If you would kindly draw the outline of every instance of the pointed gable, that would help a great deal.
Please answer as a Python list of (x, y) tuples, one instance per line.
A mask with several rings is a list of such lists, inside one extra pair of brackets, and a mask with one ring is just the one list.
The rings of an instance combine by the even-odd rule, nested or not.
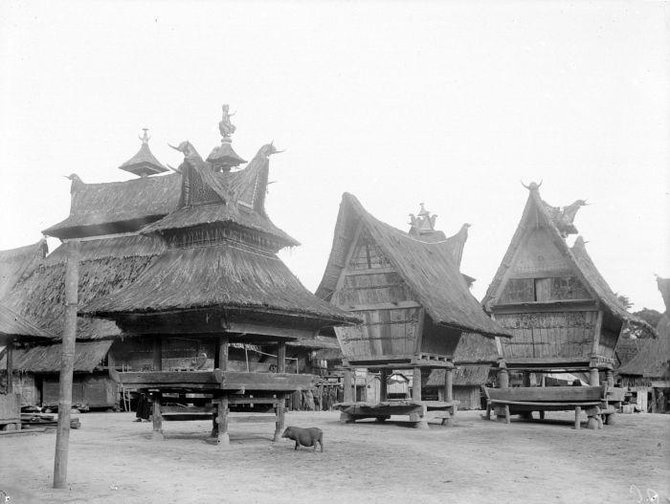
[(322, 280), (316, 292), (317, 296), (330, 300), (338, 287), (338, 281), (349, 260), (354, 267), (371, 270), (376, 269), (388, 273), (388, 265), (399, 278), (398, 289), (406, 285), (413, 299), (423, 306), (435, 323), (490, 336), (498, 335), (507, 336), (507, 332), (501, 328), (484, 313), (476, 299), (470, 293), (467, 285), (454, 261), (452, 247), (444, 242), (424, 242), (378, 220), (368, 213), (353, 195), (345, 193), (340, 206), (330, 257)]
[(644, 321), (627, 312), (599, 272), (588, 254), (582, 237), (577, 238), (572, 248), (565, 241), (567, 225), (572, 223), (576, 209), (585, 204), (581, 199), (562, 210), (547, 204), (540, 197), (538, 184), (533, 183), (528, 187), (529, 195), (519, 224), (508, 248), (482, 302), (488, 312), (495, 306), (505, 304), (586, 300), (591, 300), (603, 306), (617, 319), (636, 326), (649, 335), (653, 334), (653, 329)]

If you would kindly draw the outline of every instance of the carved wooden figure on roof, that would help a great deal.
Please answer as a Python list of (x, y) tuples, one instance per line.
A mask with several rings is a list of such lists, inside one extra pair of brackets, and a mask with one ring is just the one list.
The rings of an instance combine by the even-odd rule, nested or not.
[(229, 105), (225, 103), (222, 107), (222, 119), (219, 123), (219, 129), (221, 134), (223, 138), (229, 137), (235, 132), (236, 128), (232, 123), (230, 119), (234, 114), (229, 114)]

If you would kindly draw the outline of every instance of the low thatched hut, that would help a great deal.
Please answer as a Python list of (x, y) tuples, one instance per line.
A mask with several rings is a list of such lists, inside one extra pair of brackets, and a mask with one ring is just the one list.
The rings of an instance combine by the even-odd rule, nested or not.
[(631, 360), (617, 370), (617, 374), (621, 379), (623, 384), (634, 394), (636, 402), (640, 410), (663, 413), (669, 412), (668, 399), (670, 395), (670, 311), (670, 279), (657, 277), (658, 290), (661, 292), (666, 309), (656, 327), (657, 339), (644, 340), (637, 355)]

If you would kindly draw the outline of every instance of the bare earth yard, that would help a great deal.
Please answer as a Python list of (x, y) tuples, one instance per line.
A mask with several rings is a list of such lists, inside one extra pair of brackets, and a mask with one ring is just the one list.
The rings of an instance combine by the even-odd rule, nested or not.
[(304, 448), (295, 453), (292, 441), (271, 442), (272, 424), (231, 424), (231, 445), (225, 449), (207, 442), (211, 422), (165, 422), (166, 441), (151, 441), (151, 423), (133, 423), (133, 413), (92, 413), (79, 415), (83, 427), (72, 431), (68, 472), (69, 489), (52, 489), (55, 432), (0, 436), (0, 488), (10, 496), (12, 503), (261, 503), (380, 503), (384, 502), (451, 503), (636, 503), (638, 498), (629, 493), (632, 483), (644, 491), (649, 487), (660, 494), (662, 502), (670, 502), (670, 415), (619, 415), (617, 424), (598, 431), (571, 428), (571, 414), (548, 413), (551, 423), (513, 421), (511, 425), (481, 420), (479, 412), (459, 412), (455, 428), (431, 425), (429, 431), (406, 428), (400, 422), (339, 424), (339, 413), (288, 412), (286, 425), (317, 426), (324, 430), (325, 453), (314, 453)]

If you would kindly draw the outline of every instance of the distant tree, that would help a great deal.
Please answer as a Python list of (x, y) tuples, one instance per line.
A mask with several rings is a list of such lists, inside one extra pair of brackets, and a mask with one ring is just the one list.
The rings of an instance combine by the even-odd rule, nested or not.
[(615, 294), (620, 303), (624, 306), (627, 311), (631, 308), (633, 304), (630, 300), (628, 296), (622, 294), (616, 293)]
[(656, 327), (659, 321), (662, 316), (662, 314), (656, 310), (652, 309), (644, 308), (643, 309), (633, 313), (635, 315), (649, 323), (652, 327)]

